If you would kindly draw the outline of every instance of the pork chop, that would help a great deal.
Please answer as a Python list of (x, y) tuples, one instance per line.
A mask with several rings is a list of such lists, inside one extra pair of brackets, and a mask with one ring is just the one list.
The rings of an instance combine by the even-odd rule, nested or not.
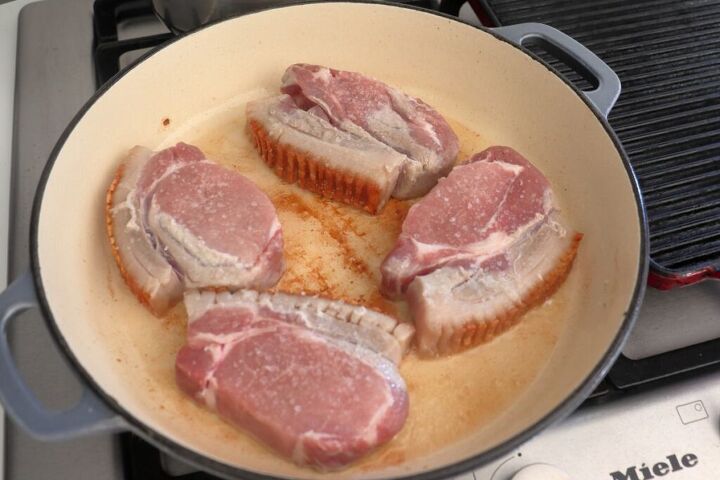
[(403, 166), (392, 196), (399, 199), (414, 198), (425, 194), (432, 188), (440, 177), (448, 173), (459, 151), (458, 139), (446, 121), (438, 112), (418, 98), (412, 97), (397, 89), (358, 73), (333, 69), (317, 65), (293, 64), (284, 73), (282, 91), (292, 96), (298, 106), (306, 110), (317, 111), (334, 125), (342, 130), (361, 136), (369, 136), (385, 144), (404, 155)]
[(294, 462), (324, 470), (341, 468), (390, 440), (402, 427), (408, 414), (408, 398), (405, 385), (397, 370), (397, 362), (412, 333), (412, 327), (398, 324), (391, 318), (365, 308), (313, 297), (240, 291), (235, 293), (190, 292), (184, 297), (189, 319), (188, 341), (178, 354), (176, 361), (176, 377), (178, 385), (186, 394)]
[(266, 288), (275, 284), (283, 271), (282, 234), (275, 210), (267, 196), (245, 177), (207, 160), (202, 152), (195, 147), (180, 143), (174, 147), (155, 153), (143, 147), (134, 147), (120, 167), (107, 195), (106, 208), (106, 222), (114, 257), (126, 282), (139, 299), (155, 314), (162, 315), (181, 299), (184, 288), (213, 287), (241, 288), (246, 287)]
[(470, 158), (468, 163), (457, 167), (424, 198), (411, 207), (405, 220), (398, 241), (381, 266), (383, 294), (392, 298), (406, 297), (417, 329), (417, 342), (420, 352), (427, 354), (450, 353), (489, 340), (516, 323), (527, 310), (541, 303), (561, 285), (571, 268), (581, 236), (570, 229), (560, 215), (549, 183), (539, 170), (517, 152), (507, 147), (492, 147)]

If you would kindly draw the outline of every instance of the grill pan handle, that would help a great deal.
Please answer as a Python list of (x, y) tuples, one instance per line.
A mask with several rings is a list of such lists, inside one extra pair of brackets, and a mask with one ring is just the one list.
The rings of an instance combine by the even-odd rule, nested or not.
[(9, 321), (28, 309), (38, 307), (38, 301), (32, 276), (29, 270), (16, 279), (0, 296), (0, 399), (6, 410), (13, 419), (32, 435), (43, 440), (65, 439), (98, 432), (124, 429), (124, 421), (101, 400), (89, 387), (84, 385), (82, 395), (77, 404), (65, 411), (52, 411), (45, 408), (23, 381), (14, 361), (8, 341), (7, 328)]
[(582, 74), (595, 80), (597, 86), (594, 90), (582, 92), (586, 97), (600, 112), (606, 119), (619, 96), (621, 89), (621, 82), (616, 73), (603, 61), (592, 52), (580, 43), (564, 33), (550, 26), (538, 23), (524, 23), (494, 28), (492, 30), (505, 39), (519, 46), (528, 40), (541, 39), (549, 46), (548, 51), (559, 59), (573, 66)]

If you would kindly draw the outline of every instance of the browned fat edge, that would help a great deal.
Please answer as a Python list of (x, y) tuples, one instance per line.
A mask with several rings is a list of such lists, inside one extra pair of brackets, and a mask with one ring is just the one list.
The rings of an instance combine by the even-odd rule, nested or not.
[(106, 229), (114, 258), (122, 277), (129, 288), (141, 303), (156, 316), (160, 317), (162, 313), (155, 310), (152, 306), (150, 300), (150, 294), (140, 287), (132, 276), (128, 272), (122, 260), (119, 249), (114, 234), (114, 225), (112, 216), (113, 202), (114, 194), (124, 174), (125, 164), (121, 164), (117, 170), (111, 184), (106, 193), (105, 212), (105, 217)]
[(277, 142), (270, 138), (265, 128), (258, 122), (254, 120), (249, 120), (249, 129), (256, 147), (267, 165), (274, 170), (279, 177), (290, 183), (296, 183), (301, 187), (325, 197), (351, 205), (365, 210), (375, 215), (379, 211), (381, 194), (380, 189), (371, 182), (359, 177), (326, 166), (311, 154), (296, 149), (291, 146)]
[(537, 285), (522, 299), (521, 303), (515, 305), (492, 320), (479, 322), (471, 321), (455, 329), (445, 349), (438, 353), (441, 355), (455, 353), (489, 341), (519, 323), (521, 317), (531, 309), (541, 304), (554, 294), (563, 283), (569, 274), (578, 250), (583, 234), (577, 232), (570, 244), (554, 267), (545, 278), (545, 280)]

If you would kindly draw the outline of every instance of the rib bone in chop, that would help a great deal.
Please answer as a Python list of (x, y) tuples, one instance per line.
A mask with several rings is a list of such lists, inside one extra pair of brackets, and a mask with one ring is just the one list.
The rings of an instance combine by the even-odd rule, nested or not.
[(184, 298), (189, 318), (188, 341), (178, 354), (176, 361), (176, 377), (179, 387), (194, 399), (296, 463), (326, 470), (341, 468), (389, 440), (403, 427), (408, 411), (408, 398), (405, 385), (397, 370), (397, 364), (413, 333), (412, 327), (365, 308), (314, 297), (264, 293), (245, 290), (232, 293), (188, 292)]
[[(379, 211), (389, 196), (402, 199), (423, 195), (451, 168), (459, 149), (458, 139), (441, 115), (425, 103), (381, 82), (357, 73), (337, 70), (316, 65), (294, 64), (287, 69), (283, 78), (282, 91), (291, 97), (261, 101), (262, 108), (252, 102), (248, 109), (248, 122), (256, 144), (266, 162), (283, 178), (326, 196), (364, 208), (372, 213)], [(282, 103), (285, 115), (269, 114), (267, 101), (273, 104)], [(373, 195), (364, 194), (367, 189), (373, 190)]]
[(523, 313), (542, 302), (558, 288), (569, 272), (582, 236), (569, 228), (559, 214), (549, 183), (542, 173), (517, 152), (507, 147), (492, 147), (470, 158), (468, 163), (457, 167), (424, 198), (410, 208), (398, 241), (381, 266), (383, 294), (392, 298), (407, 297), (417, 330), (417, 342), (420, 352), (427, 354), (450, 353), (489, 340), (514, 325)]
[(114, 256), (125, 280), (135, 294), (153, 313), (161, 315), (181, 299), (184, 288), (215, 287), (243, 288), (248, 287), (266, 288), (275, 284), (283, 271), (282, 234), (274, 207), (266, 195), (249, 180), (241, 175), (207, 160), (200, 149), (180, 142), (177, 146), (155, 153), (143, 147), (134, 147), (119, 169), (107, 195), (106, 220)]

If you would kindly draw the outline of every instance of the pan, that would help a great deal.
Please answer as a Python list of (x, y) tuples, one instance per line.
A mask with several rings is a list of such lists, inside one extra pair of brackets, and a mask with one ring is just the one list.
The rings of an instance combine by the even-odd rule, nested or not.
[[(390, 4), (330, 2), (288, 6), (224, 20), (182, 36), (146, 56), (105, 84), (73, 119), (54, 148), (36, 193), (31, 226), (31, 270), (16, 279), (0, 297), (3, 334), (0, 338), (0, 398), (13, 419), (38, 438), (58, 440), (99, 432), (130, 430), (169, 453), (204, 470), (229, 478), (447, 478), (498, 458), (573, 411), (599, 383), (619, 353), (636, 316), (647, 276), (647, 233), (643, 206), (636, 181), (621, 146), (605, 120), (621, 89), (617, 75), (591, 52), (561, 32), (540, 24), (525, 24), (493, 29), (477, 28), (434, 12)], [(403, 431), (390, 443), (344, 471), (327, 474), (294, 466), (184, 397), (173, 382), (173, 358), (183, 340), (185, 316), (180, 307), (161, 320), (147, 313), (125, 288), (115, 268), (104, 231), (103, 212), (105, 192), (120, 161), (134, 144), (160, 149), (180, 140), (198, 144), (210, 157), (241, 171), (267, 190), (266, 174), (244, 131), (244, 103), (277, 92), (283, 69), (295, 62), (317, 63), (368, 74), (424, 99), (447, 117), (461, 139), (461, 157), (492, 144), (510, 145), (533, 161), (547, 176), (570, 223), (585, 235), (569, 278), (553, 298), (524, 317), (520, 325), (490, 343), (455, 356), (433, 360), (420, 360), (411, 353), (400, 368), (410, 390), (410, 415)], [(77, 405), (65, 411), (49, 411), (38, 402), (15, 368), (5, 333), (7, 324), (28, 308), (40, 308), (50, 331), (84, 381), (84, 392)], [(316, 249), (293, 256), (286, 244), (288, 274), (300, 282), (299, 288), (312, 287), (311, 269), (343, 269), (329, 242), (310, 237), (308, 224), (319, 220), (277, 203), (273, 193), (288, 243)], [(555, 53), (578, 64), (598, 87), (582, 93), (521, 46), (529, 39), (541, 39)], [(402, 217), (402, 209), (385, 208), (391, 213), (362, 218), (369, 230), (385, 233), (376, 253), (358, 254), (368, 265), (367, 292), (371, 292), (384, 245)], [(351, 295), (341, 275), (330, 294)]]

